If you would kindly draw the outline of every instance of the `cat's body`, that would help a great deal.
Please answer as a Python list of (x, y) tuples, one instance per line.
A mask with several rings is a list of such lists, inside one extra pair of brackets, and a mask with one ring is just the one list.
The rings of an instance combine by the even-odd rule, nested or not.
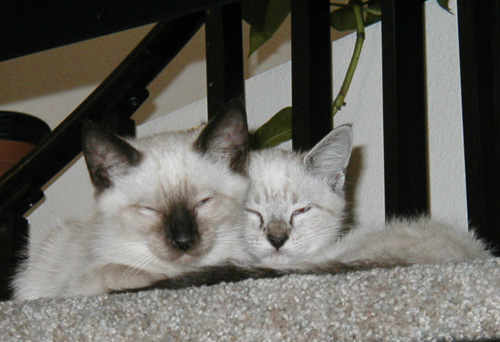
[(202, 130), (160, 134), (142, 139), (125, 141), (92, 125), (85, 130), (83, 144), (84, 154), (92, 181), (96, 188), (95, 214), (87, 220), (78, 222), (72, 221), (52, 227), (41, 242), (30, 246), (29, 257), (22, 265), (13, 282), (16, 299), (76, 295), (85, 295), (146, 286), (157, 280), (201, 267), (233, 259), (245, 262), (248, 258), (241, 238), (242, 212), (249, 184), (246, 174), (247, 131), (245, 114), (239, 108), (221, 113)]
[(308, 153), (300, 154), (294, 152), (271, 149), (251, 153), (249, 169), (252, 184), (247, 202), (249, 225), (245, 227), (245, 235), (251, 251), (259, 261), (260, 266), (282, 268), (310, 268), (314, 274), (314, 266), (326, 262), (338, 263), (365, 262), (381, 265), (448, 262), (491, 257), (483, 243), (465, 228), (436, 222), (429, 218), (397, 219), (381, 225), (368, 225), (346, 229), (343, 224), (345, 203), (343, 190), (346, 167), (350, 158), (352, 134), (350, 126), (341, 126), (329, 134)]
[(247, 279), (274, 278), (289, 274), (336, 274), (376, 268), (403, 267), (419, 263), (427, 264), (482, 259), (491, 257), (484, 244), (464, 228), (437, 222), (427, 217), (408, 219), (396, 219), (383, 224), (369, 224), (348, 229), (344, 227), (343, 217), (346, 204), (343, 190), (346, 167), (350, 158), (352, 133), (350, 126), (342, 126), (330, 133), (309, 152), (301, 154), (274, 148), (250, 153), (249, 170), (251, 185), (246, 206), (247, 224), (243, 230), (249, 252), (255, 257), (256, 263), (250, 266), (229, 264), (205, 267), (199, 270), (157, 282), (152, 287), (173, 289), (192, 286), (210, 285)]
[[(252, 153), (248, 167), (250, 182), (246, 176), (247, 128), (242, 109), (232, 115), (226, 114), (211, 122), (201, 131), (166, 133), (143, 139), (125, 141), (93, 128), (84, 135), (84, 151), (91, 178), (97, 189), (95, 215), (85, 221), (70, 222), (51, 228), (42, 243), (30, 247), (30, 255), (14, 279), (15, 297), (19, 299), (73, 295), (86, 295), (148, 286), (164, 279), (170, 284), (172, 279), (187, 272), (189, 278), (181, 284), (217, 283), (221, 281), (251, 277), (276, 277), (291, 272), (321, 274), (379, 267), (485, 258), (491, 256), (473, 234), (423, 218), (413, 221), (397, 220), (384, 226), (358, 227), (346, 232), (343, 222), (345, 203), (343, 191), (345, 171), (351, 152), (352, 134), (350, 126), (340, 127), (328, 135), (309, 152), (302, 154), (271, 149)], [(233, 261), (228, 268), (209, 268), (213, 265), (226, 265), (228, 261)], [(206, 278), (198, 279), (197, 270), (204, 273)], [(220, 276), (210, 274), (212, 270), (221, 271)]]
[(447, 262), (455, 262), (478, 259), (483, 259), (491, 257), (484, 243), (478, 239), (473, 231), (468, 231), (466, 227), (444, 223), (425, 216), (410, 219), (406, 218), (393, 219), (383, 224), (377, 224), (357, 226), (343, 238), (338, 241), (324, 256), (329, 259), (333, 259), (347, 263), (355, 261), (368, 260), (376, 261), (382, 264), (400, 263), (407, 264), (429, 264)]
[(176, 289), (194, 286), (213, 285), (225, 282), (236, 282), (248, 279), (275, 278), (290, 274), (332, 275), (381, 268), (405, 267), (417, 264), (430, 264), (481, 259), (486, 259), (492, 257), (481, 241), (476, 238), (473, 232), (468, 232), (464, 228), (437, 222), (427, 217), (420, 217), (412, 219), (394, 219), (383, 225), (371, 225), (356, 227), (345, 235), (328, 238), (327, 241), (334, 241), (328, 246), (310, 250), (298, 249), (296, 253), (287, 252), (286, 254), (273, 256), (268, 253), (261, 254), (257, 265), (251, 266), (229, 264), (205, 267), (199, 270), (157, 282), (149, 288), (159, 288)]

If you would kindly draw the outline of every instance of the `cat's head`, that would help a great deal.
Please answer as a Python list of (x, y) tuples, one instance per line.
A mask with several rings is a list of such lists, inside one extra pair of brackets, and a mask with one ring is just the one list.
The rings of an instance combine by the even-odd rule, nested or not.
[(100, 254), (111, 261), (153, 272), (172, 274), (179, 267), (186, 267), (215, 262), (227, 256), (231, 250), (230, 243), (237, 244), (241, 230), (241, 215), (249, 184), (246, 167), (248, 136), (246, 118), (243, 105), (233, 104), (220, 113), (201, 130), (164, 133), (140, 139), (122, 139), (96, 125), (86, 124), (83, 135), (83, 151), (91, 179), (96, 189), (96, 207), (99, 226), (104, 228), (99, 231)]
[(254, 152), (250, 156), (249, 174), (252, 182), (246, 211), (249, 218), (249, 225), (245, 227), (245, 238), (252, 253), (265, 265), (280, 264), (291, 264), (307, 258), (312, 259), (337, 240), (341, 234), (343, 217), (345, 206), (344, 192), (345, 170), (350, 157), (352, 146), (352, 131), (350, 126), (341, 126), (334, 130), (323, 139), (308, 153), (302, 154), (274, 149), (270, 149)]

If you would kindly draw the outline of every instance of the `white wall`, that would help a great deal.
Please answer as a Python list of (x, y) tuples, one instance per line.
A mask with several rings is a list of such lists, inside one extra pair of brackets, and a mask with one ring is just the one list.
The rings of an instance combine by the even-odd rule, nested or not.
[[(462, 147), (460, 91), (456, 17), (438, 8), (435, 1), (426, 2), (427, 28), (427, 50), (429, 122), (431, 210), (433, 216), (463, 224), (467, 222), (465, 198), (464, 172)], [(383, 172), (381, 55), (380, 40), (380, 24), (367, 29), (367, 36), (360, 61), (349, 93), (346, 100), (347, 104), (335, 117), (335, 126), (345, 123), (354, 123), (355, 150), (348, 172), (348, 180), (354, 190), (352, 196), (356, 220), (362, 222), (384, 220)], [(100, 78), (93, 76), (86, 82), (77, 82), (94, 68), (81, 61), (83, 71), (64, 76), (64, 82), (75, 82), (74, 86), (58, 88), (53, 78), (44, 88), (44, 77), (52, 77), (46, 69), (42, 76), (37, 76), (37, 66), (33, 65), (27, 72), (21, 73), (23, 84), (29, 84), (30, 74), (41, 84), (29, 85), (27, 96), (15, 98), (21, 89), (14, 93), (14, 101), (0, 103), (0, 109), (12, 109), (36, 114), (54, 112), (67, 114), (90, 92)], [(47, 199), (28, 217), (32, 225), (32, 236), (36, 239), (41, 233), (41, 227), (60, 217), (84, 216), (91, 206), (92, 191), (83, 161), (80, 160), (45, 191)], [(162, 76), (152, 85), (153, 95), (145, 104), (141, 115), (150, 118), (138, 128), (139, 136), (165, 130), (188, 128), (196, 125), (206, 117), (206, 101), (198, 94), (189, 100), (192, 104), (172, 111), (172, 102), (176, 99), (169, 91), (172, 77), (181, 77), (179, 72), (172, 76)], [(280, 109), (291, 104), (290, 73), (290, 63), (286, 63), (247, 80), (246, 87), (250, 128), (256, 128)], [(354, 34), (334, 42), (333, 50), (334, 89), (339, 88), (349, 61), (355, 41)], [(180, 57), (181, 68), (193, 68), (184, 84), (204, 84), (205, 71), (196, 71), (203, 62), (194, 57), (195, 63), (188, 63), (189, 55)], [(13, 65), (0, 63), (0, 73), (17, 74)], [(271, 49), (270, 56), (290, 44), (285, 38), (284, 43)], [(47, 115), (46, 120), (53, 126), (60, 120)], [(179, 89), (188, 93), (196, 87), (185, 88), (183, 84)], [(141, 35), (135, 31), (131, 34), (139, 41)], [(112, 69), (99, 71), (104, 76), (108, 71)], [(123, 46), (123, 54), (130, 49)], [(54, 60), (53, 67), (57, 69), (58, 65)], [(107, 44), (103, 43), (103, 49), (108, 49)], [(456, 7), (453, 0), (449, 6)], [(198, 73), (197, 80), (191, 79)], [(122, 58), (115, 57), (117, 63)], [(5, 63), (18, 63), (14, 60)]]
[[(435, 217), (450, 220), (455, 220), (466, 225), (467, 219), (467, 214), (465, 179), (465, 167), (464, 163), (461, 95), (457, 16), (448, 14), (439, 7), (436, 1), (426, 1), (427, 61), (427, 96), (428, 108), (429, 172), (432, 194), (430, 198), (431, 206), (431, 214)], [(456, 13), (456, 1), (449, 1), (453, 12)]]

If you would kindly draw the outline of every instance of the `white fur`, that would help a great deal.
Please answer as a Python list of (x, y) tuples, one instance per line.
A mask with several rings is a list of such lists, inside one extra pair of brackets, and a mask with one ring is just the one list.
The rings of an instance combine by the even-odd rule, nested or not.
[[(193, 150), (192, 143), (199, 132), (179, 132), (162, 134), (128, 142), (143, 154), (142, 163), (115, 179), (114, 185), (97, 196), (94, 216), (83, 222), (70, 221), (50, 228), (44, 240), (30, 246), (29, 256), (15, 277), (13, 284), (16, 299), (32, 299), (36, 298), (75, 295), (88, 295), (126, 288), (142, 287), (166, 276), (173, 276), (185, 271), (205, 265), (213, 265), (228, 258), (243, 260), (248, 259), (241, 237), (241, 228), (244, 224), (241, 213), (249, 184), (248, 179), (230, 170), (226, 164), (217, 162)], [(163, 239), (162, 232), (157, 228), (161, 219), (160, 214), (156, 211), (168, 206), (172, 199), (183, 197), (194, 208), (198, 202), (208, 197), (213, 198), (195, 210), (201, 235), (207, 237), (199, 254), (185, 253), (179, 256), (170, 252)]]
[[(269, 266), (293, 264), (328, 248), (338, 240), (342, 233), (342, 225), (345, 203), (343, 191), (344, 171), (350, 155), (352, 134), (349, 126), (342, 126), (331, 133), (306, 155), (275, 149), (269, 149), (251, 153), (249, 171), (252, 183), (247, 204), (250, 225), (245, 228), (245, 237), (251, 251), (259, 260), (262, 265)], [(267, 238), (269, 223), (277, 220), (288, 226), (290, 236), (283, 246), (278, 250), (270, 244)], [(294, 211), (303, 208), (311, 209), (293, 216)], [(262, 216), (263, 224), (260, 228), (260, 218), (257, 213)]]

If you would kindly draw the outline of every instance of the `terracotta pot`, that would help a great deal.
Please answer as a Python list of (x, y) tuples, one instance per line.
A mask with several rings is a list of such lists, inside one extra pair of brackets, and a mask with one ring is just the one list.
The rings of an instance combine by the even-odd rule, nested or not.
[(35, 117), (26, 114), (8, 111), (0, 111), (0, 176), (6, 172), (39, 143), (44, 137), (50, 133), (50, 127), (43, 121)]

